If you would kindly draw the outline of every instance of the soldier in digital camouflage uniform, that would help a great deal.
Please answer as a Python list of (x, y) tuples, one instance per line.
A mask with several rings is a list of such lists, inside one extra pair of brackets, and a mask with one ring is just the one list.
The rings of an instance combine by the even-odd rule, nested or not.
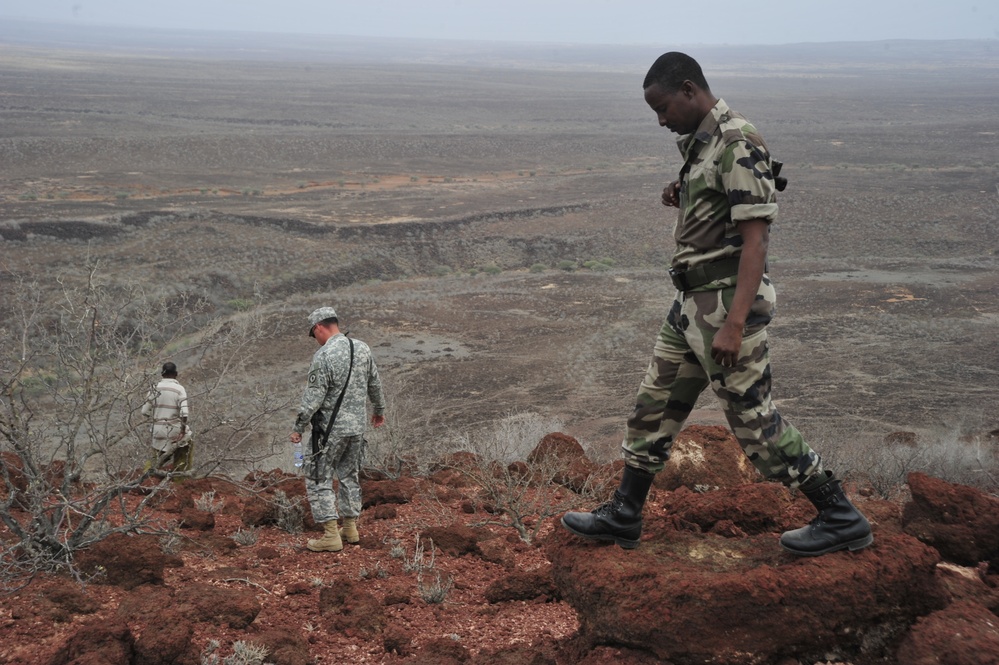
[(674, 232), (676, 247), (669, 273), (678, 291), (654, 346), (653, 357), (638, 393), (622, 447), (626, 464), (621, 483), (613, 498), (590, 513), (566, 513), (561, 523), (574, 534), (593, 540), (610, 540), (625, 548), (637, 547), (642, 529), (642, 510), (655, 473), (663, 469), (674, 440), (703, 390), (710, 387), (719, 399), (731, 429), (746, 455), (766, 478), (802, 490), (820, 513), (808, 526), (782, 534), (781, 546), (797, 555), (816, 556), (843, 549), (858, 550), (872, 543), (870, 524), (845, 497), (841, 485), (792, 425), (784, 420), (772, 403), (767, 327), (775, 311), (775, 290), (765, 271), (770, 224), (777, 218), (775, 167), (766, 145), (754, 126), (712, 94), (697, 62), (685, 54), (673, 52), (662, 55), (649, 71), (643, 85), (646, 101), (656, 114), (660, 125), (679, 135), (678, 145), (685, 162), (678, 179), (664, 188), (662, 204), (680, 208)]
[[(304, 472), (308, 499), (314, 520), (324, 526), (323, 538), (307, 541), (307, 548), (313, 551), (341, 551), (343, 540), (353, 544), (359, 543), (357, 520), (362, 507), (359, 475), (365, 448), (364, 434), (367, 420), (367, 399), (373, 404), (372, 425), (377, 428), (384, 423), (385, 402), (377, 368), (369, 347), (363, 341), (350, 339), (340, 332), (338, 318), (333, 307), (321, 307), (309, 315), (310, 335), (322, 346), (313, 356), (306, 387), (290, 439), (292, 443), (301, 442), (306, 425), (311, 424), (312, 438), (305, 446)], [(340, 405), (325, 445), (323, 439), (338, 401)], [(339, 480), (338, 493), (333, 492), (333, 476)], [(343, 527), (339, 528), (337, 519), (343, 516)]]

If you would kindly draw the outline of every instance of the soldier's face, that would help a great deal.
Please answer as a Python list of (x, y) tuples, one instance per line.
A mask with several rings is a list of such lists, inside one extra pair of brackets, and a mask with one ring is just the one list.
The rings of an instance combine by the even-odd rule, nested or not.
[(659, 124), (673, 132), (682, 135), (694, 132), (699, 125), (703, 115), (694, 103), (693, 91), (686, 83), (678, 91), (668, 92), (658, 83), (654, 83), (644, 90), (645, 100), (656, 114)]

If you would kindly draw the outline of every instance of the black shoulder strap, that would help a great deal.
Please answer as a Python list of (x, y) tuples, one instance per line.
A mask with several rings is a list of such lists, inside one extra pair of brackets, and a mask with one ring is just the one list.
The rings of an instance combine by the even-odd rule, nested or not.
[(350, 359), (347, 376), (343, 387), (332, 411), (329, 422), (325, 431), (320, 445), (319, 437), (312, 438), (313, 446), (313, 455), (318, 456), (322, 448), (326, 447), (329, 438), (346, 392), (351, 377), (354, 357), (354, 345), (351, 339), (347, 337), (350, 349)]

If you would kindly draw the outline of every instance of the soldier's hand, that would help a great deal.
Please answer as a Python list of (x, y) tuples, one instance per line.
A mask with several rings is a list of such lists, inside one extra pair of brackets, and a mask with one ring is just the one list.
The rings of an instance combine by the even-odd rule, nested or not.
[(298, 432), (292, 432), (290, 435), (290, 441), (296, 444), (302, 442), (302, 434)]
[(732, 325), (723, 325), (721, 329), (716, 333), (712, 341), (711, 350), (711, 357), (717, 364), (723, 367), (734, 367), (738, 361), (742, 343), (742, 328)]
[(384, 424), (385, 420), (385, 415), (372, 415), (371, 420), (372, 426), (376, 428), (380, 427)]
[(679, 199), (680, 181), (676, 180), (670, 183), (663, 189), (662, 200), (663, 205), (670, 207), (679, 207)]

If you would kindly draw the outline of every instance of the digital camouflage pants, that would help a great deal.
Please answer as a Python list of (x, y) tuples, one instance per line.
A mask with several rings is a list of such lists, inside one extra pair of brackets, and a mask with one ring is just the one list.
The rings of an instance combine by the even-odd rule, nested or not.
[[(329, 440), (325, 449), (317, 456), (305, 454), (303, 468), (306, 478), (306, 491), (313, 518), (318, 524), (338, 520), (338, 501), (343, 517), (359, 517), (362, 507), (359, 474), (363, 460), (366, 444), (364, 436), (352, 436)], [(335, 476), (338, 481), (338, 490), (334, 493), (333, 482)]]
[(766, 328), (775, 312), (775, 291), (768, 277), (764, 276), (744, 330), (739, 359), (732, 368), (716, 364), (710, 354), (713, 337), (723, 324), (735, 293), (735, 287), (678, 293), (655, 343), (653, 356), (639, 390), (635, 409), (628, 421), (626, 437), (622, 447), (627, 463), (655, 473), (663, 469), (673, 442), (702, 392), (709, 386), (719, 399), (728, 423), (744, 452), (755, 467), (768, 479), (781, 482), (790, 487), (798, 487), (812, 478), (824, 478), (821, 459), (806, 443), (796, 428), (783, 419), (771, 401), (771, 375)]

